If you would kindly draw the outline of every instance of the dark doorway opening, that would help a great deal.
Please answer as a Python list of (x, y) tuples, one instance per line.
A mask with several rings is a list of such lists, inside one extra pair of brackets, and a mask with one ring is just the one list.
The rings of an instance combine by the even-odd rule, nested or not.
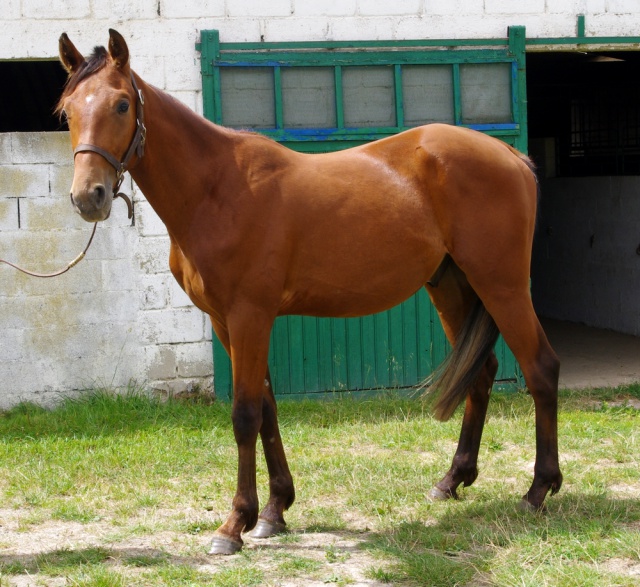
[(554, 176), (640, 175), (640, 52), (620, 52), (592, 53), (569, 52), (563, 53), (531, 53), (527, 55), (527, 74), (529, 135), (531, 139), (553, 137), (555, 142), (556, 166)]
[(67, 130), (66, 123), (62, 122), (53, 113), (68, 75), (57, 61), (0, 61), (0, 76), (4, 84), (0, 97), (0, 132), (37, 132)]
[(630, 51), (609, 52), (556, 52), (527, 54), (527, 75), (529, 152), (538, 166), (541, 183), (541, 198), (532, 265), (532, 293), (535, 307), (540, 315), (636, 335), (640, 335), (640, 306), (634, 293), (640, 285), (640, 233), (637, 228), (640, 217), (640, 52)]

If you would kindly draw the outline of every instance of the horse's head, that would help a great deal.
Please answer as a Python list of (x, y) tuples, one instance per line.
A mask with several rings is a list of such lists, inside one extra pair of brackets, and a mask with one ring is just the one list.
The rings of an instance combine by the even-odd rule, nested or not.
[(87, 61), (64, 33), (59, 39), (60, 60), (70, 75), (58, 106), (58, 112), (67, 118), (74, 155), (74, 174), (70, 196), (76, 210), (86, 221), (95, 222), (106, 219), (110, 214), (113, 197), (122, 180), (122, 175), (134, 152), (140, 157), (144, 143), (144, 127), (141, 120), (142, 99), (136, 87), (129, 67), (129, 52), (123, 36), (111, 29), (108, 50), (97, 46)]

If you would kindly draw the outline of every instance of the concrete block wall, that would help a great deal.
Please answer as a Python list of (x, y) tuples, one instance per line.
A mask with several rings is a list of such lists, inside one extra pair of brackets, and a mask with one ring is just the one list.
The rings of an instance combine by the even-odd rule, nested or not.
[[(116, 201), (110, 220), (100, 224), (86, 258), (62, 276), (41, 281), (0, 265), (0, 323), (3, 327), (0, 342), (0, 410), (23, 400), (49, 404), (69, 393), (96, 386), (125, 387), (134, 381), (167, 392), (180, 392), (196, 384), (205, 389), (211, 387), (212, 364), (210, 327), (203, 313), (193, 307), (168, 271), (168, 241), (162, 224), (145, 201), (134, 197), (136, 226), (128, 220), (125, 206)], [(72, 212), (68, 194), (73, 173), (68, 133), (13, 133), (0, 135), (0, 257), (35, 271), (50, 272), (64, 267), (86, 246), (92, 226)], [(130, 180), (124, 186), (135, 194)]]
[[(88, 54), (95, 44), (106, 44), (108, 27), (116, 28), (127, 38), (134, 68), (145, 80), (170, 93), (198, 112), (202, 112), (200, 64), (195, 45), (203, 29), (219, 28), (222, 41), (364, 40), (438, 38), (504, 38), (510, 25), (526, 25), (528, 36), (575, 36), (577, 14), (586, 15), (586, 35), (635, 35), (640, 28), (640, 10), (635, 0), (366, 0), (181, 0), (68, 0), (61, 4), (46, 0), (5, 0), (0, 15), (0, 59), (56, 59), (59, 34), (66, 31), (79, 49)], [(209, 321), (190, 302), (173, 281), (167, 267), (168, 240), (162, 224), (135, 187), (130, 185), (136, 206), (135, 227), (127, 220), (125, 207), (116, 202), (111, 218), (99, 226), (94, 243), (85, 261), (63, 276), (46, 282), (29, 278), (0, 265), (0, 409), (26, 399), (50, 404), (61, 396), (98, 383), (122, 388), (132, 379), (154, 388), (178, 392), (195, 383), (209, 389), (213, 378)], [(72, 158), (66, 133), (0, 134), (0, 256), (41, 271), (52, 270), (76, 256), (87, 240), (90, 227), (72, 212), (67, 197), (72, 175)]]
[(640, 233), (637, 220), (640, 216), (640, 179), (636, 177), (549, 178), (541, 183), (542, 197), (537, 232), (534, 245), (534, 265), (532, 271), (532, 292), (537, 311), (541, 315), (640, 336), (640, 309), (635, 292), (640, 291)]

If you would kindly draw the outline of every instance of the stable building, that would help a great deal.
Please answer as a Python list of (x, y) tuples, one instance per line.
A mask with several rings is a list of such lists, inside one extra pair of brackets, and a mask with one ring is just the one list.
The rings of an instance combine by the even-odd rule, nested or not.
[[(640, 277), (640, 237), (637, 231), (640, 154), (638, 82), (640, 38), (631, 34), (640, 24), (640, 10), (627, 1), (603, 0), (577, 14), (555, 2), (530, 3), (417, 1), (391, 7), (357, 0), (313, 9), (301, 0), (287, 0), (265, 8), (257, 0), (235, 3), (230, 0), (211, 10), (132, 1), (127, 17), (115, 25), (102, 7), (82, 7), (62, 21), (25, 1), (0, 18), (7, 29), (16, 31), (0, 42), (0, 72), (12, 83), (0, 113), (0, 256), (43, 271), (65, 263), (81, 250), (89, 228), (71, 213), (67, 196), (72, 174), (72, 157), (65, 126), (51, 114), (66, 76), (56, 61), (57, 38), (64, 29), (88, 53), (95, 44), (105, 44), (107, 26), (115, 26), (130, 42), (134, 69), (146, 80), (168, 91), (217, 124), (257, 131), (302, 152), (327, 152), (382, 138), (421, 124), (440, 122), (470, 127), (502, 139), (534, 157), (539, 169), (541, 200), (532, 269), (532, 296), (539, 315), (640, 336), (640, 307), (634, 294)], [(211, 334), (208, 318), (190, 304), (168, 271), (166, 230), (131, 182), (135, 211), (133, 223), (122, 208), (99, 228), (96, 243), (84, 262), (58, 281), (39, 283), (0, 266), (0, 318), (4, 335), (0, 345), (0, 408), (26, 399), (48, 404), (63, 395), (99, 384), (121, 388), (138, 384), (167, 393), (213, 389), (221, 399), (231, 394), (229, 362)], [(430, 374), (446, 355), (448, 346), (425, 291), (387, 313), (360, 319), (278, 318), (272, 339), (271, 360), (276, 393), (290, 396), (413, 387)], [(499, 386), (521, 385), (519, 369), (503, 342), (498, 343)]]

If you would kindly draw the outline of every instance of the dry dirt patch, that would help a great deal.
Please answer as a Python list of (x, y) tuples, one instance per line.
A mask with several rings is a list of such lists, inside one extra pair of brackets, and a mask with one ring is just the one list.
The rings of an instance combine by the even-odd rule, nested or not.
[(280, 577), (276, 583), (282, 587), (319, 586), (337, 582), (358, 587), (383, 587), (383, 583), (367, 578), (367, 569), (383, 567), (383, 561), (377, 560), (360, 546), (368, 539), (368, 532), (349, 530), (317, 532), (299, 532), (264, 540), (255, 540), (245, 536), (244, 553), (228, 557), (214, 557), (205, 555), (211, 533), (194, 535), (181, 531), (157, 531), (152, 534), (117, 539), (117, 529), (105, 520), (83, 524), (75, 522), (49, 521), (39, 524), (24, 524), (25, 512), (0, 508), (0, 563), (4, 565), (21, 565), (30, 570), (28, 574), (12, 575), (7, 579), (10, 587), (60, 587), (68, 585), (64, 578), (46, 576), (36, 572), (38, 557), (62, 550), (81, 552), (87, 549), (103, 548), (108, 552), (111, 566), (125, 576), (133, 577), (146, 570), (127, 563), (132, 560), (157, 558), (175, 565), (185, 565), (203, 573), (214, 574), (238, 564), (246, 564), (246, 554), (250, 556), (255, 567), (265, 572), (265, 577), (278, 576), (278, 564), (284, 560), (301, 559), (314, 562), (313, 570), (307, 578), (296, 573), (289, 579)]

